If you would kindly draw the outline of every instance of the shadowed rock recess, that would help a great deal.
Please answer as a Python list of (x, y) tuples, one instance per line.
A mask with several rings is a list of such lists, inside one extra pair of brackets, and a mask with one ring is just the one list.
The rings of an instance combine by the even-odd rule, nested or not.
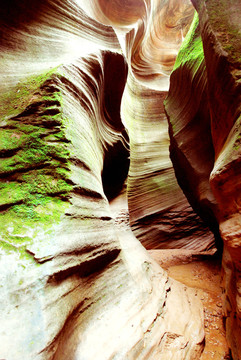
[[(228, 341), (234, 360), (241, 357), (241, 312), (240, 181), (240, 40), (239, 1), (155, 0), (42, 0), (2, 0), (0, 14), (0, 159), (0, 359), (11, 360), (167, 360), (200, 359), (205, 343), (202, 303), (197, 292), (173, 279), (155, 262), (146, 249), (181, 249), (197, 252), (223, 250), (222, 272), (223, 282), (223, 309)], [(124, 221), (119, 221), (109, 203), (127, 188), (129, 214), (124, 214)]]
[[(241, 277), (240, 198), (240, 114), (241, 88), (240, 84), (241, 72), (241, 49), (240, 45), (241, 29), (240, 23), (237, 19), (240, 14), (241, 9), (239, 1), (192, 1), (198, 12), (192, 26), (192, 30), (185, 39), (179, 54), (171, 78), (170, 90), (165, 105), (169, 121), (169, 127), (171, 142), (171, 156), (178, 181), (183, 190), (193, 207), (209, 225), (216, 235), (217, 247), (220, 241), (217, 232), (218, 226), (223, 243), (222, 273), (223, 299), (223, 309), (227, 338), (234, 359), (240, 359), (241, 353), (241, 292), (240, 283)], [(185, 84), (181, 89), (180, 83)]]

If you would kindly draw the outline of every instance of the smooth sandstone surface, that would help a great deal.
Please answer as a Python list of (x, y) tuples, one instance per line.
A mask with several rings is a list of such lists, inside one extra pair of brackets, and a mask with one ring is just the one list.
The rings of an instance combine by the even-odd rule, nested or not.
[[(8, 129), (10, 138), (18, 135), (22, 142), (23, 150), (17, 149), (11, 156), (11, 169), (6, 169), (8, 176), (6, 187), (19, 182), (22, 190), (17, 199), (15, 186), (12, 202), (6, 203), (2, 214), (6, 232), (2, 232), (1, 271), (2, 275), (1, 338), (1, 357), (17, 359), (37, 359), (94, 358), (108, 359), (117, 356), (121, 358), (143, 358), (151, 356), (166, 359), (171, 356), (197, 358), (202, 348), (200, 344), (203, 338), (202, 315), (199, 302), (191, 291), (184, 291), (184, 287), (168, 278), (165, 272), (154, 263), (128, 229), (116, 229), (101, 184), (102, 145), (96, 127), (92, 126), (91, 118), (78, 103), (76, 96), (77, 86), (75, 82), (77, 64), (64, 67), (62, 76), (61, 69), (41, 86), (41, 95), (56, 90), (63, 95), (60, 113), (62, 122), (44, 123), (47, 112), (31, 113), (41, 103), (38, 99), (39, 94), (34, 94), (34, 103), (13, 119), (9, 119), (10, 129), (6, 123), (3, 129)], [(14, 162), (20, 151), (28, 152), (28, 136), (23, 132), (37, 122), (41, 131), (41, 142), (31, 143), (31, 147), (43, 152), (43, 157), (32, 167), (31, 161)], [(66, 151), (65, 155), (56, 153), (50, 158), (55, 143), (60, 147), (62, 140)], [(29, 182), (37, 187), (30, 198), (23, 190)], [(62, 168), (66, 184), (57, 184), (56, 173)], [(47, 99), (48, 110), (56, 110), (56, 100)], [(70, 91), (70, 77), (74, 83), (75, 92)], [(176, 322), (176, 311), (183, 316)], [(97, 60), (94, 56), (87, 64)], [(64, 133), (59, 134), (59, 126)], [(44, 150), (47, 145), (51, 147)]]
[(135, 234), (145, 247), (149, 249), (160, 248), (182, 248), (197, 249), (203, 251), (214, 247), (214, 236), (202, 222), (200, 218), (195, 214), (180, 188), (177, 182), (169, 155), (169, 140), (167, 119), (164, 111), (163, 102), (168, 93), (161, 91), (152, 90), (140, 85), (129, 73), (122, 101), (122, 119), (128, 133), (130, 142), (130, 165), (127, 184), (130, 224)]
[[(115, 15), (120, 6), (120, 2), (90, 2), (91, 9), (86, 9), (82, 1), (69, 1), (47, 0), (40, 3), (26, 0), (20, 3), (14, 0), (3, 2), (0, 19), (1, 39), (1, 54), (0, 65), (2, 81), (0, 88), (1, 140), (1, 195), (1, 226), (1, 302), (0, 357), (13, 360), (52, 359), (164, 359), (199, 359), (204, 345), (203, 315), (200, 301), (193, 291), (170, 278), (151, 258), (127, 226), (116, 225), (103, 189), (102, 180), (106, 150), (117, 142), (125, 142), (118, 118), (112, 119), (110, 102), (120, 107), (119, 93), (126, 75), (121, 54), (125, 42), (125, 58), (130, 73), (137, 66), (144, 44), (154, 39), (147, 30), (145, 40), (139, 49), (143, 26), (150, 29), (151, 19), (167, 3), (150, 2), (145, 10), (145, 16), (140, 20), (144, 6), (126, 18), (129, 24), (117, 23)], [(174, 30), (171, 47), (177, 53), (182, 33), (190, 23), (193, 12), (190, 2), (185, 2), (184, 8), (179, 1), (168, 5), (171, 12), (175, 7), (178, 15), (174, 19)], [(175, 56), (167, 51), (161, 62), (160, 68), (166, 67), (161, 74), (154, 69), (154, 82), (147, 78), (150, 88), (167, 86)], [(121, 76), (117, 82), (119, 89), (106, 95), (105, 78), (108, 78), (107, 58), (121, 66)], [(146, 65), (141, 61), (137, 76), (146, 84)], [(104, 14), (101, 19), (96, 17), (96, 5)], [(135, 4), (130, 1), (127, 10), (132, 10)], [(185, 20), (183, 26), (177, 20), (184, 16)], [(149, 61), (144, 53), (145, 63)]]
[[(190, 30), (194, 9), (190, 1), (127, 0), (124, 7), (120, 0), (62, 1), (58, 0), (30, 1), (4, 0), (1, 5), (0, 22), (1, 40), (0, 73), (1, 77), (0, 92), (0, 175), (1, 313), (1, 358), (17, 360), (48, 359), (199, 359), (203, 346), (203, 316), (200, 301), (191, 290), (174, 281), (153, 261), (134, 235), (138, 237), (147, 248), (170, 247), (205, 250), (214, 247), (213, 238), (190, 208), (178, 185), (179, 184), (192, 207), (214, 233), (216, 246), (223, 249), (222, 273), (223, 279), (223, 309), (228, 342), (234, 359), (239, 359), (241, 354), (240, 265), (240, 67), (240, 4), (238, 0), (226, 1), (192, 0), (197, 12)], [(108, 201), (119, 192), (126, 180), (130, 150), (130, 165), (127, 186), (131, 231), (126, 217), (124, 225), (116, 220)], [(163, 101), (169, 87), (169, 78), (174, 65), (165, 110), (169, 123), (170, 153), (175, 175), (168, 154), (169, 141)], [(120, 177), (111, 177), (112, 164), (124, 169)]]

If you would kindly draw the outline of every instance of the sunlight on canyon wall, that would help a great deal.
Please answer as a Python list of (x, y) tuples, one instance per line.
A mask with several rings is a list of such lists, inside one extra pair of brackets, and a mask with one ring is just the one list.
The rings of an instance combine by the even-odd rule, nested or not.
[[(56, 360), (161, 359), (199, 359), (204, 345), (204, 335), (202, 307), (197, 293), (173, 280), (150, 257), (145, 248), (185, 248), (198, 251), (215, 250), (222, 252), (223, 309), (229, 347), (235, 360), (240, 358), (241, 291), (240, 198), (240, 71), (241, 67), (240, 20), (241, 7), (239, 0), (223, 1), (191, 0), (47, 0), (2, 0), (0, 15), (0, 158), (0, 264), (1, 270), (0, 289), (1, 344), (0, 358), (15, 360)], [(117, 222), (109, 204), (126, 186), (130, 221)]]
[(194, 11), (190, 1), (126, 1), (124, 7), (121, 1), (63, 1), (57, 0), (29, 1), (4, 0), (1, 5), (0, 20), (1, 40), (0, 74), (2, 81), (0, 86), (1, 142), (0, 154), (2, 159), (0, 167), (1, 185), (0, 223), (1, 235), (1, 342), (0, 357), (13, 360), (52, 359), (143, 359), (199, 359), (204, 345), (203, 315), (200, 300), (194, 291), (173, 280), (155, 263), (132, 233), (128, 224), (115, 224), (104, 189), (110, 197), (122, 187), (125, 177), (118, 179), (111, 190), (107, 180), (110, 170), (112, 146), (120, 146), (121, 157), (117, 156), (121, 164), (125, 164), (125, 176), (128, 168), (128, 136), (120, 119), (121, 97), (128, 73), (154, 94), (154, 90), (167, 90), (171, 71), (179, 48), (191, 22)]

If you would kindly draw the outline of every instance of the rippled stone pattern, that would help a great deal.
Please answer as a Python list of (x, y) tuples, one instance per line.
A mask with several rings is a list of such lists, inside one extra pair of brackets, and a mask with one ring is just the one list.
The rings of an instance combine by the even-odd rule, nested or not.
[[(53, 72), (24, 85), (24, 91), (29, 90), (30, 101), (23, 111), (17, 111), (2, 122), (1, 134), (6, 135), (3, 142), (7, 149), (2, 149), (1, 180), (1, 200), (6, 193), (6, 202), (2, 203), (1, 224), (1, 282), (3, 290), (1, 300), (1, 357), (15, 359), (67, 359), (94, 358), (109, 359), (115, 354), (123, 358), (143, 358), (147, 356), (167, 358), (180, 352), (180, 357), (199, 358), (203, 336), (201, 306), (194, 293), (168, 278), (165, 272), (152, 261), (128, 228), (115, 228), (102, 187), (101, 174), (103, 159), (103, 145), (110, 136), (94, 120), (100, 108), (98, 95), (102, 88), (102, 74), (103, 54), (99, 54), (59, 68), (57, 73)], [(176, 322), (176, 311), (180, 312), (179, 322)], [(83, 78), (77, 77), (80, 70)]]
[(214, 247), (214, 242), (213, 234), (203, 224), (190, 206), (177, 183), (169, 155), (169, 143), (168, 126), (162, 102), (168, 93), (161, 91), (151, 90), (141, 85), (129, 74), (124, 94), (122, 100), (122, 117), (130, 138), (130, 166), (128, 178), (128, 201), (131, 227), (137, 237), (147, 249), (160, 248), (187, 248), (202, 251)]
[[(58, 0), (30, 1), (4, 0), (1, 5), (0, 21), (1, 45), (0, 71), (2, 80), (0, 87), (0, 121), (1, 133), (0, 196), (1, 274), (0, 315), (1, 319), (0, 340), (0, 358), (15, 360), (114, 359), (200, 359), (204, 337), (202, 306), (194, 292), (171, 279), (148, 255), (129, 228), (115, 225), (103, 187), (105, 161), (112, 145), (127, 138), (114, 114), (120, 111), (120, 97), (128, 72), (121, 53), (125, 55), (128, 71), (152, 88), (165, 89), (175, 56), (192, 17), (193, 9), (189, 1), (151, 2), (126, 1), (126, 7), (119, 1), (63, 1)], [(170, 53), (163, 38), (153, 37), (165, 11), (171, 13), (175, 9), (178, 15), (170, 16), (171, 24), (163, 25), (170, 29)], [(116, 70), (120, 65), (120, 76), (115, 75), (118, 90), (107, 91), (106, 82), (110, 77), (111, 67)], [(155, 54), (148, 59), (147, 47), (149, 43), (153, 51), (160, 47), (161, 59), (152, 64)], [(146, 79), (147, 72), (152, 75)]]
[(107, 0), (93, 0), (86, 2), (83, 0), (79, 0), (80, 5), (89, 15), (102, 23), (113, 26), (122, 46), (123, 51), (128, 63), (136, 78), (148, 85), (148, 86), (160, 89), (167, 88), (168, 84), (168, 78), (175, 62), (176, 57), (184, 36), (185, 36), (189, 28), (194, 12), (193, 6), (189, 0), (162, 1), (156, 0), (128, 0), (123, 4), (123, 0), (116, 0), (111, 2)]

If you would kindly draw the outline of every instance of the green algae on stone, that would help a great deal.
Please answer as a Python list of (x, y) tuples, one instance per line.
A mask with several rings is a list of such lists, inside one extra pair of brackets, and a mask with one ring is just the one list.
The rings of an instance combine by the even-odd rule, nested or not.
[(56, 91), (51, 94), (44, 95), (43, 98), (46, 101), (54, 101), (59, 102), (60, 105), (62, 102), (62, 97), (60, 91)]
[[(195, 11), (194, 17), (192, 23), (186, 36), (181, 46), (178, 54), (176, 60), (173, 70), (172, 74), (175, 74), (176, 71), (179, 71), (179, 74), (189, 74), (188, 76), (192, 77), (192, 80), (198, 73), (200, 77), (200, 71), (205, 71), (206, 67), (204, 55), (203, 44), (200, 32), (199, 19), (198, 13)], [(176, 124), (172, 118), (169, 118), (169, 122), (171, 123), (171, 127), (174, 134), (176, 134), (179, 130)], [(164, 100), (164, 106), (167, 106), (168, 98)], [(186, 68), (185, 72), (181, 71)], [(171, 76), (171, 83), (172, 81), (172, 75)], [(186, 71), (188, 69), (190, 71)]]
[(48, 86), (53, 81), (56, 75), (51, 72), (31, 79), (21, 84), (13, 91), (6, 95), (9, 99), (5, 102), (3, 97), (0, 106), (0, 115), (2, 119), (0, 133), (1, 146), (0, 151), (1, 156), (0, 171), (0, 249), (5, 252), (15, 252), (24, 257), (28, 257), (27, 246), (33, 244), (37, 238), (44, 239), (46, 235), (54, 235), (56, 227), (61, 221), (70, 204), (67, 200), (69, 195), (73, 188), (69, 179), (69, 164), (70, 152), (68, 146), (69, 141), (65, 135), (66, 118), (62, 115), (61, 104), (61, 93), (56, 87), (52, 88), (50, 94)]
[(67, 184), (65, 180), (54, 176), (50, 174), (49, 175), (42, 173), (39, 174), (39, 171), (35, 170), (22, 175), (22, 179), (25, 181), (20, 181), (20, 175), (17, 181), (0, 182), (0, 186), (1, 202), (0, 207), (15, 204), (20, 202), (28, 204), (29, 203), (34, 204), (35, 197), (39, 194), (46, 195), (53, 195), (66, 194), (72, 190), (72, 185)]
[(197, 70), (201, 63), (204, 59), (203, 45), (200, 33), (199, 24), (199, 18), (197, 13), (196, 11), (194, 16), (193, 21), (185, 38), (181, 46), (174, 66), (173, 71), (179, 67), (183, 63), (189, 62), (193, 65), (197, 68)]
[(24, 142), (26, 141), (27, 137), (22, 131), (13, 131), (9, 129), (1, 129), (0, 134), (0, 154), (11, 150), (15, 150), (21, 147)]
[[(54, 126), (49, 129), (44, 126), (47, 116), (42, 116), (36, 113), (36, 117), (42, 126), (33, 126), (32, 124), (17, 122), (11, 123), (11, 129), (1, 129), (1, 138), (3, 138), (3, 150), (10, 149), (18, 150), (10, 157), (3, 157), (1, 163), (0, 170), (0, 174), (12, 174), (17, 171), (26, 171), (31, 168), (49, 163), (53, 158), (58, 160), (61, 162), (66, 162), (69, 157), (69, 151), (66, 144), (67, 140), (64, 135), (64, 132), (61, 126), (64, 120), (61, 114), (58, 114), (58, 122), (56, 123), (56, 116), (48, 116), (50, 121), (54, 122)], [(53, 143), (46, 141), (46, 137), (53, 134), (53, 131), (58, 143)]]
[(35, 96), (34, 94), (47, 79), (55, 72), (56, 72), (56, 68), (55, 68), (43, 73), (39, 75), (29, 77), (25, 80), (20, 82), (12, 89), (10, 91), (0, 95), (0, 118), (9, 118), (17, 114), (26, 107), (29, 101), (33, 100)]
[(69, 203), (58, 198), (55, 198), (39, 194), (36, 196), (29, 197), (27, 202), (22, 204), (13, 206), (9, 209), (0, 213), (0, 254), (3, 250), (5, 253), (12, 252), (16, 252), (23, 257), (29, 258), (29, 255), (25, 248), (34, 243), (35, 239), (45, 237), (47, 235), (54, 235), (55, 228), (60, 222), (66, 210), (69, 206)]

